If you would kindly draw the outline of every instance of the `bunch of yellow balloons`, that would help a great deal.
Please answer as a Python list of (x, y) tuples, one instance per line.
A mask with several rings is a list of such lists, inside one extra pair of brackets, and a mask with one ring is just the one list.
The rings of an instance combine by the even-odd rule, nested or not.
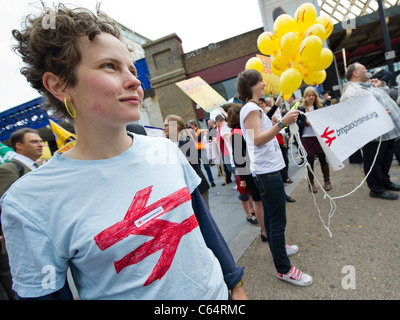
[[(309, 85), (316, 85), (322, 83), (326, 77), (326, 73), (325, 69), (329, 67), (333, 60), (333, 54), (331, 50), (327, 48), (323, 48), (323, 42), (331, 35), (333, 28), (333, 22), (329, 16), (321, 16), (317, 17), (317, 11), (314, 5), (310, 3), (304, 3), (298, 7), (293, 17), (287, 14), (280, 15), (274, 22), (274, 32), (264, 32), (258, 37), (257, 44), (259, 50), (262, 54), (271, 56), (271, 69), (272, 73), (280, 77), (280, 89), (286, 99), (301, 86), (302, 81)], [(251, 58), (246, 64), (246, 69), (255, 69), (262, 72), (262, 63), (260, 59), (256, 58)]]

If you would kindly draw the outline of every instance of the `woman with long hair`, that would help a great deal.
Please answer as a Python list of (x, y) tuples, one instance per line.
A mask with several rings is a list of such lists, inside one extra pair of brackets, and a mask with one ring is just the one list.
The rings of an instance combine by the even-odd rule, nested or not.
[(210, 186), (205, 177), (201, 169), (198, 156), (198, 150), (194, 144), (193, 137), (190, 132), (186, 129), (185, 124), (183, 120), (179, 115), (170, 114), (165, 117), (163, 132), (164, 131), (166, 137), (173, 141), (179, 148), (185, 156), (188, 161), (192, 167), (194, 169), (201, 179), (201, 183), (198, 187), (204, 201), (209, 209), (209, 196), (208, 191)]
[[(307, 286), (312, 284), (312, 277), (300, 271), (290, 263), (289, 256), (297, 253), (299, 249), (296, 245), (288, 245), (285, 241), (286, 213), (286, 196), (282, 177), (280, 171), (285, 164), (276, 136), (280, 130), (286, 126), (296, 122), (298, 115), (298, 110), (289, 111), (280, 121), (273, 125), (271, 120), (258, 105), (259, 99), (265, 96), (264, 89), (265, 85), (262, 76), (258, 71), (249, 69), (239, 74), (237, 81), (237, 89), (240, 99), (245, 103), (240, 112), (240, 126), (247, 144), (248, 153), (250, 157), (250, 171), (255, 177), (255, 183), (261, 195), (264, 211), (264, 221), (271, 251), (278, 278), (300, 286)], [(279, 105), (281, 94), (275, 103)]]
[[(315, 157), (318, 157), (320, 163), (324, 181), (324, 189), (327, 191), (331, 190), (330, 174), (329, 165), (326, 159), (326, 157), (318, 140), (315, 133), (305, 115), (300, 115), (297, 122), (298, 123), (301, 141), (307, 154), (307, 160), (313, 171), (314, 167), (314, 161)], [(301, 106), (299, 106), (299, 110), (306, 113), (319, 109), (323, 107), (323, 101), (318, 97), (318, 93), (314, 87), (310, 86), (305, 89)], [(309, 189), (314, 193), (318, 192), (314, 182), (314, 175), (308, 168), (308, 175), (310, 182)]]

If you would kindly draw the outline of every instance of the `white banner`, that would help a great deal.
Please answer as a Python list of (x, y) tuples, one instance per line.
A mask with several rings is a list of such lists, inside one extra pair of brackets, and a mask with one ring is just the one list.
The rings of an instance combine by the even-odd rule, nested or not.
[(337, 171), (344, 167), (342, 162), (355, 152), (372, 140), (377, 138), (393, 129), (394, 125), (385, 108), (370, 94), (365, 96), (346, 101), (307, 113), (306, 115), (324, 151), (333, 170)]

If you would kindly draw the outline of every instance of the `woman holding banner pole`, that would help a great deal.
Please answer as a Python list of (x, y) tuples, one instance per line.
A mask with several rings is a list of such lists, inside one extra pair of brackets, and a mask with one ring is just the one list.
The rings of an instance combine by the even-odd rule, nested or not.
[[(258, 101), (265, 95), (264, 90), (265, 84), (261, 75), (257, 70), (249, 69), (239, 74), (237, 81), (237, 90), (240, 98), (244, 103), (240, 111), (240, 124), (247, 146), (248, 153), (250, 157), (250, 170), (255, 178), (256, 185), (260, 192), (264, 210), (264, 222), (269, 244), (278, 278), (300, 286), (310, 286), (313, 281), (312, 277), (300, 271), (291, 264), (288, 256), (296, 254), (299, 248), (295, 245), (289, 246), (285, 241), (286, 215), (286, 199), (283, 181), (280, 170), (286, 166), (276, 136), (282, 128), (296, 122), (299, 112), (295, 110), (290, 111), (277, 123), (273, 125), (271, 121), (265, 113), (258, 105)], [(280, 102), (280, 95), (276, 103)]]
[[(325, 153), (324, 153), (312, 128), (305, 115), (299, 115), (298, 122), (299, 129), (302, 143), (307, 153), (307, 160), (313, 171), (314, 167), (314, 160), (316, 155), (320, 162), (321, 168), (325, 183), (324, 188), (327, 191), (331, 190), (330, 174), (329, 165), (326, 159)], [(322, 101), (321, 101), (315, 88), (310, 86), (305, 89), (303, 97), (302, 104), (299, 108), (300, 111), (307, 113), (323, 107)], [(317, 190), (314, 183), (314, 173), (307, 169), (310, 182), (310, 191), (316, 194)]]

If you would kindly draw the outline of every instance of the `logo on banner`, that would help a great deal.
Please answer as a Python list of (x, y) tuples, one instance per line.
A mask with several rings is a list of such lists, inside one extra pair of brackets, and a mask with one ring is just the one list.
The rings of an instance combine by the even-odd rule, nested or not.
[[(326, 127), (324, 132), (321, 136), (325, 141), (325, 142), (330, 148), (332, 143), (336, 138), (335, 133), (334, 135), (335, 130), (331, 129), (333, 130), (327, 131), (329, 130), (329, 126), (327, 127)], [(332, 135), (333, 134), (332, 138), (330, 135)]]
[(131, 235), (141, 235), (153, 238), (144, 243), (118, 261), (113, 262), (117, 274), (127, 267), (134, 264), (138, 263), (159, 250), (163, 252), (144, 285), (147, 286), (156, 280), (160, 280), (170, 268), (179, 244), (182, 237), (190, 232), (198, 226), (198, 222), (194, 214), (180, 223), (172, 222), (158, 218), (183, 204), (191, 199), (189, 191), (186, 187), (179, 190), (149, 205), (147, 205), (152, 189), (152, 185), (137, 192), (123, 220), (104, 230), (94, 237), (96, 245), (103, 251)]

